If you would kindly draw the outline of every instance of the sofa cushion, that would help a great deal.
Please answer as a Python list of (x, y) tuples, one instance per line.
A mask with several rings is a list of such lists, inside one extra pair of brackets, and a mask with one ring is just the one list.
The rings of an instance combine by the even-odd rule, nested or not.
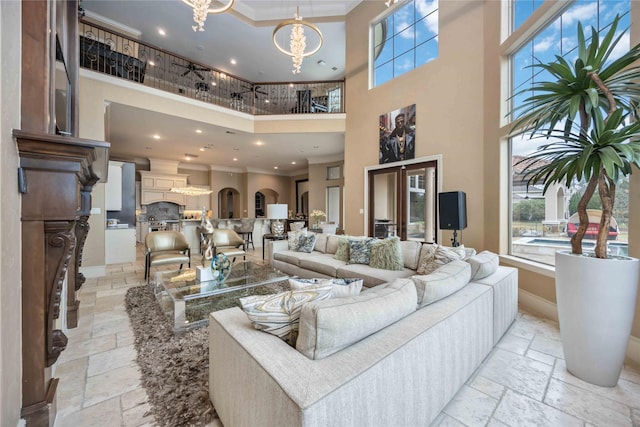
[(332, 286), (328, 284), (320, 284), (293, 291), (289, 291), (268, 295), (256, 295), (245, 297), (239, 299), (242, 308), (255, 328), (280, 337), (291, 345), (295, 345), (301, 308), (308, 302), (327, 299), (331, 296)]
[(318, 233), (320, 234), (316, 234), (316, 239), (314, 247), (314, 251), (317, 251), (324, 254), (326, 251), (328, 236), (330, 235), (322, 233)]
[(304, 305), (300, 318), (300, 325), (299, 336), (295, 348), (310, 359), (322, 359), (347, 347), (357, 342), (414, 312), (416, 308), (416, 291), (413, 282), (408, 279), (400, 279), (379, 290), (372, 290), (358, 296), (309, 303)]
[(418, 269), (417, 268), (420, 254), (421, 253), (422, 243), (417, 241), (408, 240), (408, 241), (400, 241), (404, 267), (414, 270)]
[(463, 288), (470, 281), (471, 275), (471, 266), (467, 262), (460, 260), (454, 260), (444, 265), (437, 269), (432, 273), (427, 275), (415, 275), (411, 277), (416, 285), (418, 306), (423, 307), (439, 300)]
[(349, 264), (363, 264), (368, 265), (370, 261), (371, 248), (371, 244), (378, 239), (372, 238), (363, 238), (365, 239), (358, 238), (354, 239), (350, 238), (349, 241)]
[(466, 256), (466, 252), (464, 246), (452, 247), (446, 247), (436, 244), (432, 244), (430, 249), (425, 250), (423, 247), (425, 254), (417, 268), (417, 273), (422, 275), (431, 273), (440, 267), (454, 260), (463, 260)]
[(346, 262), (334, 258), (333, 255), (327, 254), (319, 254), (318, 256), (302, 258), (298, 260), (300, 267), (309, 270), (333, 277), (338, 277), (337, 273), (338, 269), (346, 265)]
[(359, 295), (363, 285), (363, 280), (359, 278), (331, 278), (333, 279), (319, 278), (304, 279), (296, 278), (290, 278), (289, 281), (290, 289), (293, 290), (303, 289), (310, 286), (331, 284), (332, 288), (331, 298), (340, 298)]
[(299, 236), (298, 241), (297, 251), (301, 252), (310, 253), (312, 252), (315, 245), (316, 237), (316, 233), (311, 233)]
[(275, 252), (273, 255), (274, 259), (281, 261), (286, 262), (297, 267), (302, 259), (308, 259), (313, 258), (317, 256), (321, 256), (321, 254), (316, 252), (309, 253), (294, 251), (296, 250), (284, 250), (286, 251)]
[(478, 254), (469, 258), (466, 261), (471, 265), (471, 279), (473, 280), (482, 279), (494, 273), (497, 269), (499, 265), (499, 259), (498, 255), (489, 251), (483, 251)]
[(368, 287), (375, 286), (387, 282), (391, 282), (398, 278), (407, 278), (415, 274), (415, 270), (405, 269), (398, 271), (373, 268), (367, 265), (359, 264), (347, 264), (337, 269), (337, 277), (343, 278), (354, 277), (360, 277), (364, 279), (364, 285)]
[(338, 243), (341, 239), (345, 239), (344, 238), (343, 236), (333, 235), (329, 235), (327, 238), (326, 253), (331, 254), (335, 254), (338, 247)]
[(400, 240), (398, 237), (393, 237), (375, 241), (370, 244), (370, 260), (369, 265), (373, 268), (379, 268), (389, 270), (403, 270), (404, 265)]

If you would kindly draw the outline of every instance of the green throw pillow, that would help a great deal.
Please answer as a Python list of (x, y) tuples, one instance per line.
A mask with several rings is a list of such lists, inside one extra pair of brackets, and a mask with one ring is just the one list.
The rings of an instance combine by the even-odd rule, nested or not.
[(349, 242), (347, 238), (340, 238), (338, 242), (338, 244), (334, 257), (335, 259), (347, 262), (348, 260), (349, 262)]
[(403, 270), (404, 265), (400, 241), (399, 237), (392, 237), (386, 239), (380, 240), (371, 244), (370, 260), (369, 265), (374, 268), (398, 271)]

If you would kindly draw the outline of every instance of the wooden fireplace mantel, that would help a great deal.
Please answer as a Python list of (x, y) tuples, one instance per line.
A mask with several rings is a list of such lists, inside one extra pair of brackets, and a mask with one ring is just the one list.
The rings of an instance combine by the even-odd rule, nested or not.
[(50, 423), (49, 408), (56, 393), (57, 379), (51, 377), (50, 369), (66, 346), (67, 338), (58, 325), (62, 301), (64, 280), (67, 279), (67, 321), (69, 327), (76, 327), (79, 302), (76, 298), (76, 292), (84, 281), (79, 269), (91, 206), (91, 192), (95, 183), (106, 176), (109, 143), (101, 141), (93, 141), (70, 137), (14, 130), (20, 160), (19, 169), (22, 198), (22, 270), (23, 402), (22, 415), (29, 425), (46, 425)]

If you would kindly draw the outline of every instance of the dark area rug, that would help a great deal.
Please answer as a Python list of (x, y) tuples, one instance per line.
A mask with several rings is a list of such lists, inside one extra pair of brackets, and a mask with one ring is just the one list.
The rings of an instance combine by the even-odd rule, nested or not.
[[(146, 285), (128, 289), (125, 300), (126, 307), (134, 333), (137, 362), (141, 369), (141, 381), (146, 390), (151, 408), (150, 412), (159, 426), (203, 426), (217, 417), (209, 398), (208, 376), (209, 358), (208, 325), (176, 335), (172, 325), (163, 313), (150, 287)], [(209, 312), (239, 305), (238, 298), (246, 295), (275, 293), (288, 288), (288, 282), (281, 282), (248, 290), (233, 292), (222, 297), (216, 303), (207, 305)]]

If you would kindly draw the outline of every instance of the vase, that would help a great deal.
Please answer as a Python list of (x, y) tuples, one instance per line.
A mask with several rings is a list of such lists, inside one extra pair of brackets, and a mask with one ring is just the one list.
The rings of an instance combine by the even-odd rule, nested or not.
[(211, 267), (213, 278), (213, 280), (217, 280), (219, 282), (223, 282), (230, 275), (232, 265), (230, 260), (228, 258), (223, 252), (214, 256), (211, 262)]
[(617, 384), (624, 361), (633, 322), (640, 266), (639, 260), (635, 258), (623, 257), (608, 259), (601, 259), (590, 256), (575, 255), (567, 251), (557, 251), (556, 256), (556, 292), (560, 331), (567, 370), (575, 376), (587, 382), (604, 387), (612, 387)]

